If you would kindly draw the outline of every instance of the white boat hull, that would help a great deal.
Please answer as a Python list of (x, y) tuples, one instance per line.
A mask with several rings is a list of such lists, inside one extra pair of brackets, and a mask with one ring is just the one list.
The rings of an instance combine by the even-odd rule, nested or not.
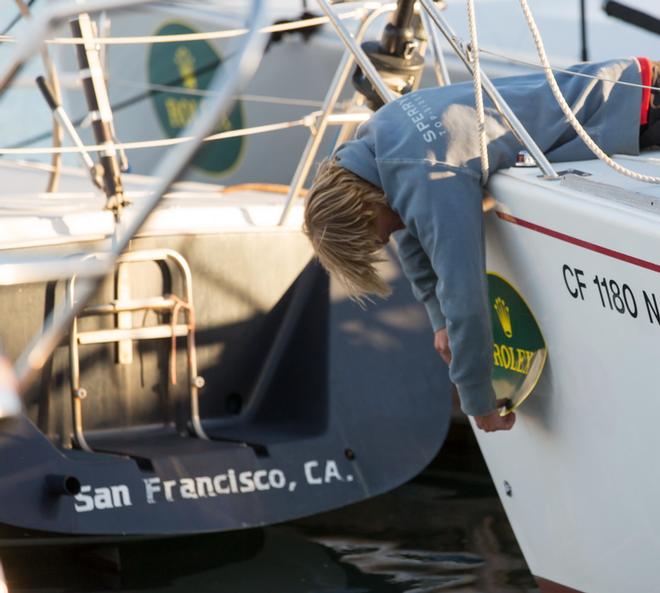
[[(651, 591), (655, 586), (660, 543), (657, 533), (660, 522), (660, 474), (654, 470), (655, 451), (660, 443), (657, 420), (660, 415), (658, 348), (660, 333), (660, 267), (657, 256), (660, 239), (659, 187), (630, 181), (629, 192), (618, 192), (585, 179), (590, 193), (569, 189), (565, 183), (538, 180), (537, 169), (508, 171), (493, 178), (490, 188), (497, 200), (496, 210), (487, 216), (488, 268), (513, 284), (536, 316), (548, 348), (548, 362), (534, 392), (518, 411), (517, 424), (511, 432), (487, 434), (477, 430), (477, 437), (530, 570), (551, 591), (565, 591), (552, 583), (587, 593), (620, 593), (624, 591)], [(615, 175), (596, 162), (570, 164), (576, 168), (599, 173), (591, 178), (611, 184)], [(645, 160), (635, 167), (657, 172), (658, 161)]]

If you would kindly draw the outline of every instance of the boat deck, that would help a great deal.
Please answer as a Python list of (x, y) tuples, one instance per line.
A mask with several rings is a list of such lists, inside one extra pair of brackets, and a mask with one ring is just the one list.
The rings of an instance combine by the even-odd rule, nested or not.
[[(77, 169), (64, 169), (59, 192), (51, 194), (45, 192), (50, 167), (33, 163), (6, 162), (0, 162), (0, 184), (5, 187), (17, 187), (21, 189), (4, 195), (0, 203), (0, 250), (105, 240), (111, 236), (115, 228), (113, 213), (104, 209), (105, 196), (93, 187), (85, 174)], [(165, 195), (159, 207), (149, 219), (139, 236), (206, 234), (222, 232), (284, 232), (299, 231), (302, 223), (302, 204), (295, 204), (285, 225), (280, 226), (279, 222), (286, 199), (286, 193), (261, 190), (243, 186), (225, 188), (215, 185), (192, 182), (181, 182)], [(125, 196), (134, 204), (146, 197), (156, 181), (152, 178), (137, 175), (124, 175)], [(125, 217), (131, 216), (129, 208)]]
[[(554, 163), (555, 169), (562, 177), (555, 182), (560, 190), (577, 191), (584, 200), (606, 201), (610, 205), (619, 205), (627, 208), (631, 207), (637, 210), (660, 216), (660, 186), (637, 180), (622, 175), (599, 160), (594, 160)], [(660, 151), (645, 151), (640, 156), (622, 155), (615, 155), (615, 159), (619, 164), (645, 175), (656, 176), (660, 175)], [(495, 189), (498, 185), (498, 178), (514, 179), (523, 181), (537, 187), (547, 187), (548, 181), (541, 176), (538, 167), (515, 167), (498, 173), (494, 178)]]
[(150, 426), (132, 430), (117, 430), (105, 432), (99, 431), (95, 434), (88, 435), (89, 444), (98, 452), (131, 457), (137, 461), (139, 466), (141, 462), (149, 463), (154, 460), (170, 457), (181, 458), (203, 454), (229, 454), (238, 448), (245, 448), (250, 446), (244, 443), (221, 440), (204, 440), (186, 435), (178, 434), (173, 426)]

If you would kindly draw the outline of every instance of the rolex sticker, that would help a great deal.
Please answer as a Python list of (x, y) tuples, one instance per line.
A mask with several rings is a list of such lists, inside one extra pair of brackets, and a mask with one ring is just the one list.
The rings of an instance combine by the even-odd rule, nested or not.
[[(170, 138), (177, 137), (193, 119), (197, 113), (213, 76), (222, 63), (222, 58), (212, 45), (202, 40), (189, 40), (171, 43), (155, 43), (150, 46), (148, 58), (148, 70), (149, 82), (152, 86), (151, 97), (156, 114), (165, 134)], [(242, 152), (243, 138), (239, 136), (205, 143), (199, 149), (192, 162), (193, 166), (209, 174), (227, 174), (237, 165)], [(226, 117), (219, 121), (213, 133), (217, 133), (240, 129), (244, 127), (243, 107), (241, 101), (237, 101)], [(171, 22), (163, 25), (156, 31), (156, 35), (184, 35), (198, 32), (182, 23)]]
[(514, 287), (501, 277), (492, 273), (488, 273), (489, 302), (491, 307), (492, 328), (494, 341), (493, 346), (493, 356), (494, 368), (492, 378), (493, 386), (498, 398), (505, 398), (511, 400), (511, 406), (503, 413), (505, 414), (516, 408), (531, 394), (539, 379), (547, 357), (547, 351), (541, 331), (530, 309)]

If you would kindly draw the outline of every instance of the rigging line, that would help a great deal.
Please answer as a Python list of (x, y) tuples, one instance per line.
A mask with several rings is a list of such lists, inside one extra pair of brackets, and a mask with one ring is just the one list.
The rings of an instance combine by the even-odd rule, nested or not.
[[(203, 142), (208, 142), (276, 131), (302, 126), (310, 126), (311, 119), (318, 115), (318, 112), (314, 112), (301, 119), (240, 129), (221, 132), (205, 137)], [(137, 149), (166, 147), (184, 143), (190, 141), (192, 137), (178, 137), (172, 138), (114, 144), (116, 149), (130, 150)], [(41, 155), (74, 153), (79, 152), (79, 148), (74, 146), (53, 148), (0, 148), (0, 155)], [(107, 150), (105, 145), (85, 145), (87, 152)]]
[[(210, 135), (203, 139), (204, 143), (246, 136), (280, 131), (297, 127), (315, 128), (318, 117), (322, 115), (322, 111), (318, 110), (309, 113), (300, 119), (232, 130), (228, 130)], [(191, 141), (191, 137), (177, 137), (172, 138), (122, 143), (116, 143), (114, 148), (126, 150), (167, 147)], [(0, 148), (0, 156), (4, 154), (11, 155), (34, 155), (65, 154), (79, 152), (80, 148), (76, 146), (68, 146), (53, 148)], [(369, 113), (338, 113), (330, 116), (330, 122), (339, 124), (356, 122), (360, 123), (369, 118)], [(94, 151), (98, 152), (108, 148), (104, 145), (84, 145), (85, 149), (90, 152)]]
[[(153, 95), (160, 94), (160, 91), (147, 91), (133, 96), (111, 105), (112, 112), (118, 112), (135, 104), (147, 99)], [(16, 143), (12, 144), (10, 148), (24, 148), (41, 141), (51, 138), (51, 131), (45, 131)], [(207, 64), (203, 64), (194, 71), (196, 77), (215, 70), (220, 63), (217, 59)], [(178, 78), (168, 81), (165, 86), (175, 85), (183, 82), (183, 77), (179, 76)], [(74, 127), (78, 128), (85, 120), (87, 116), (85, 115), (73, 121)], [(234, 54), (226, 54), (225, 60), (230, 59)]]
[[(155, 89), (152, 91), (148, 91), (134, 96), (117, 103), (111, 106), (113, 111), (120, 111), (137, 103), (146, 99), (155, 93), (162, 92)], [(10, 148), (23, 148), (45, 140), (51, 137), (51, 131), (45, 131), (13, 144)], [(208, 64), (203, 65), (195, 69), (195, 75), (203, 74), (217, 67), (220, 62), (215, 61)], [(169, 81), (163, 86), (167, 87), (176, 85), (183, 82), (183, 77), (180, 76)], [(86, 117), (82, 117), (72, 122), (75, 127), (79, 127)], [(303, 106), (317, 107), (319, 103), (311, 103), (303, 104), (301, 100), (299, 104)], [(368, 2), (363, 5), (366, 10), (373, 2)], [(225, 55), (224, 60), (231, 59), (231, 55)], [(344, 15), (349, 15), (352, 13), (344, 13)], [(353, 11), (357, 14), (361, 11)]]
[[(609, 82), (617, 85), (645, 89), (656, 90), (660, 91), (660, 87), (638, 83), (622, 81), (596, 76), (585, 73), (573, 71), (563, 68), (550, 65), (552, 71), (577, 77), (581, 77), (605, 82)], [(479, 48), (480, 53), (485, 54), (504, 59), (512, 63), (528, 66), (540, 70), (546, 70), (543, 66), (537, 63), (526, 60), (495, 51)]]
[(323, 101), (292, 98), (269, 96), (246, 94), (241, 94), (238, 98), (243, 101), (268, 103), (277, 104), (317, 108), (322, 107)]
[[(245, 35), (248, 31), (245, 27), (236, 29), (198, 33), (149, 36), (112, 37), (95, 37), (91, 39), (95, 44), (114, 45), (152, 44), (161, 43), (172, 43), (190, 41), (198, 41), (229, 38)], [(263, 34), (281, 32), (302, 28), (319, 26), (330, 22), (326, 16), (320, 16), (311, 18), (276, 24), (261, 28), (259, 32)], [(366, 2), (363, 7), (340, 14), (339, 19), (358, 19), (370, 5), (376, 4), (380, 7), (381, 3)], [(74, 37), (70, 38), (56, 38), (44, 41), (46, 44), (61, 45), (82, 45), (85, 41), (81, 38)], [(1, 35), (0, 42), (16, 42), (15, 36)]]
[(522, 9), (531, 33), (551, 91), (566, 118), (582, 141), (598, 158), (617, 172), (639, 181), (656, 184), (660, 184), (660, 177), (641, 174), (617, 163), (604, 152), (591, 137), (573, 113), (565, 99), (557, 83), (548, 60), (540, 32), (529, 7), (527, 0), (519, 0)]
[[(143, 83), (113, 78), (113, 84), (126, 87), (147, 89), (153, 91), (172, 93), (183, 95), (206, 97), (218, 94), (204, 89), (190, 89), (185, 87), (163, 84)], [(297, 106), (314, 107), (321, 107), (323, 101), (280, 97), (245, 94), (236, 96), (236, 100), (277, 104)]]

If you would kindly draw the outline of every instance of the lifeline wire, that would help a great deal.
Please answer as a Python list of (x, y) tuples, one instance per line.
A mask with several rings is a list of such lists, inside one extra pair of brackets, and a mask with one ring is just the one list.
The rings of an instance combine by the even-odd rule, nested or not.
[[(93, 37), (94, 43), (105, 45), (120, 45), (169, 43), (230, 38), (244, 35), (249, 31), (245, 28), (197, 33), (164, 35), (152, 36), (109, 37)], [(267, 33), (282, 32), (307, 27), (313, 27), (329, 23), (328, 17), (320, 16), (271, 25), (259, 29), (259, 33)], [(374, 4), (381, 8), (381, 3), (365, 2), (359, 8), (339, 14), (339, 19), (353, 19), (358, 18)], [(74, 37), (70, 38), (56, 38), (44, 41), (48, 44), (67, 45), (80, 45), (85, 42), (80, 38)], [(16, 42), (16, 37), (8, 35), (0, 35), (0, 42)], [(395, 3), (389, 3), (384, 7), (396, 7)]]
[(577, 134), (595, 155), (606, 164), (619, 173), (640, 181), (655, 184), (660, 184), (660, 177), (645, 175), (631, 170), (617, 163), (606, 154), (594, 141), (589, 135), (573, 113), (562, 94), (557, 83), (547, 57), (541, 36), (528, 4), (526, 0), (519, 0), (524, 14), (527, 20), (543, 68), (552, 93), (565, 116)]
[[(207, 142), (284, 130), (296, 127), (304, 127), (313, 128), (317, 118), (322, 115), (322, 111), (313, 111), (300, 119), (226, 131), (217, 133), (204, 138), (202, 142)], [(165, 147), (181, 144), (191, 141), (193, 137), (185, 136), (179, 136), (174, 138), (140, 141), (114, 144), (116, 149), (128, 150)], [(33, 148), (0, 148), (0, 155), (6, 154), (21, 155), (39, 155), (77, 153), (80, 149), (74, 145), (54, 148), (37, 147)], [(362, 122), (369, 116), (365, 113), (336, 114), (329, 117), (333, 123)], [(85, 145), (84, 148), (89, 152), (105, 150), (105, 145)]]
[[(604, 82), (609, 82), (617, 85), (643, 89), (647, 89), (660, 91), (660, 87), (656, 87), (652, 85), (645, 85), (643, 84), (606, 78), (586, 73), (574, 71), (564, 68), (550, 65), (552, 72), (561, 73), (576, 77), (581, 77)], [(537, 63), (526, 60), (496, 51), (480, 48), (480, 53), (500, 58), (512, 63), (523, 65), (540, 70), (544, 70), (543, 66)]]
[[(222, 132), (205, 137), (202, 142), (207, 142), (255, 134), (277, 131), (294, 127), (307, 125), (307, 119), (302, 119), (233, 130)], [(185, 143), (191, 141), (192, 137), (184, 136), (172, 138), (122, 143), (115, 144), (115, 148), (126, 150), (166, 147)], [(80, 150), (74, 146), (66, 146), (55, 148), (0, 148), (0, 154), (29, 155), (38, 155), (75, 153)], [(105, 150), (105, 145), (85, 145), (85, 149), (89, 152)]]
[[(172, 43), (184, 41), (226, 38), (240, 36), (248, 31), (244, 28), (237, 29), (188, 34), (180, 34), (164, 36), (128, 37), (95, 37), (94, 42), (102, 44), (131, 44), (154, 43)], [(329, 17), (315, 17), (300, 20), (274, 24), (260, 29), (260, 33), (282, 32), (300, 28), (317, 26), (329, 22)], [(370, 0), (362, 3), (360, 7), (354, 10), (345, 12), (339, 15), (339, 19), (348, 19), (360, 17), (366, 12), (376, 7), (381, 11), (391, 10), (396, 7), (396, 3), (391, 2), (384, 5)], [(78, 44), (83, 42), (80, 38), (59, 38), (52, 40), (46, 40), (46, 43), (65, 44)], [(47, 138), (51, 134), (45, 133), (21, 142), (14, 148), (21, 148)], [(15, 42), (17, 38), (7, 35), (0, 35), (0, 42)], [(118, 106), (113, 106), (113, 110), (127, 106), (133, 103), (132, 98)], [(289, 103), (303, 105), (302, 101), (293, 101)], [(134, 98), (139, 101), (149, 95)], [(185, 89), (181, 89), (176, 92), (185, 93)], [(276, 98), (271, 98), (273, 103), (278, 102)], [(81, 122), (75, 122), (76, 128)], [(21, 154), (19, 151), (13, 154)], [(248, 95), (243, 98), (248, 99)]]
[[(143, 83), (113, 78), (113, 84), (126, 87), (144, 89), (151, 91), (174, 93), (184, 95), (204, 97), (212, 96), (217, 93), (210, 92), (205, 89), (190, 89), (185, 87), (163, 84)], [(258, 102), (292, 106), (322, 107), (322, 102), (317, 100), (311, 100), (261, 95), (242, 94), (235, 99), (247, 102)]]

